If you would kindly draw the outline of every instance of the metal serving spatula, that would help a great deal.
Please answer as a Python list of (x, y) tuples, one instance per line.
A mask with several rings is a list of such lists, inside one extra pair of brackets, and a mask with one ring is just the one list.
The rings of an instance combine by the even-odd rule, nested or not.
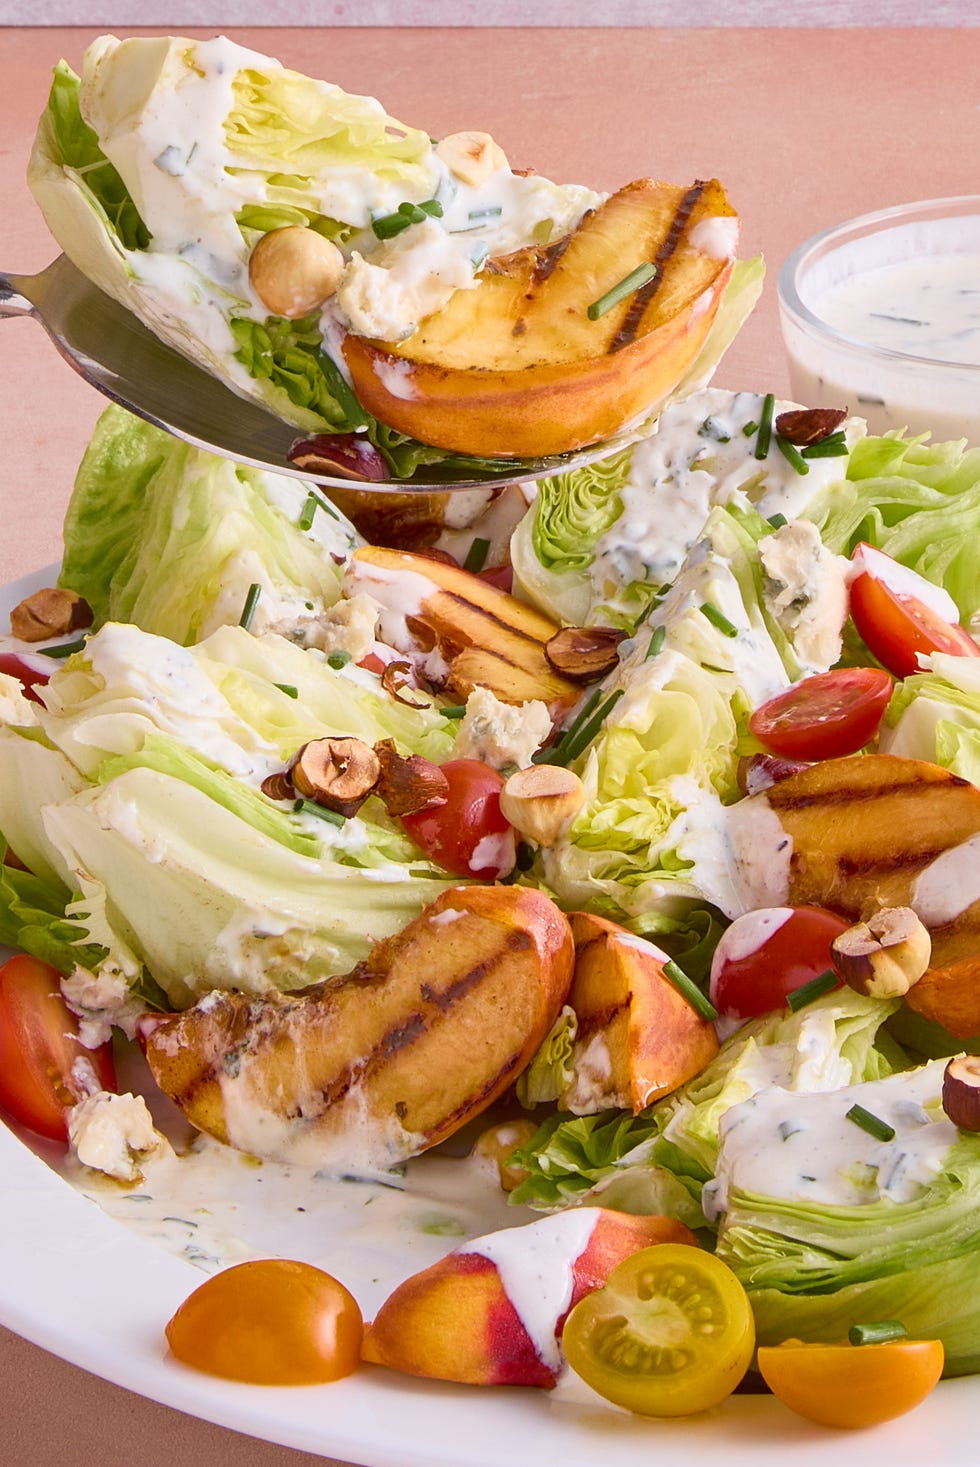
[(422, 468), (412, 479), (364, 480), (300, 468), (288, 462), (288, 451), (302, 432), (234, 392), (154, 336), (137, 318), (91, 283), (63, 254), (36, 276), (22, 276), (0, 273), (0, 317), (31, 315), (42, 323), (63, 358), (93, 387), (145, 420), (198, 447), (243, 464), (334, 487), (398, 493), (460, 490), (522, 482), (563, 471), (603, 457), (632, 440), (632, 434), (571, 454), (547, 458), (514, 460), (499, 471), (459, 480), (437, 465)]

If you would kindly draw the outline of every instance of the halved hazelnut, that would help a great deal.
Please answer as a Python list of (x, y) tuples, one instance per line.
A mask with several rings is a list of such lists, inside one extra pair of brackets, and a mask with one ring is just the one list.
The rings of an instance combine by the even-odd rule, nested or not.
[(561, 766), (540, 764), (517, 771), (507, 779), (500, 793), (500, 808), (505, 817), (524, 838), (545, 847), (553, 845), (584, 804), (585, 788), (577, 774)]
[(774, 425), (776, 432), (780, 437), (797, 446), (808, 446), (821, 441), (839, 428), (847, 416), (847, 409), (818, 408), (789, 409), (776, 417)]
[(949, 1060), (944, 1075), (942, 1093), (942, 1106), (948, 1118), (961, 1129), (980, 1132), (980, 1055), (962, 1055)]
[(853, 925), (833, 940), (831, 950), (835, 968), (849, 986), (866, 996), (888, 998), (902, 996), (921, 978), (928, 968), (931, 955), (931, 936), (915, 912), (909, 907), (882, 908), (866, 921)]
[(401, 756), (396, 750), (392, 740), (384, 740), (375, 744), (374, 751), (379, 761), (380, 773), (374, 792), (382, 801), (389, 815), (394, 817), (411, 814), (445, 803), (449, 787), (447, 777), (438, 765), (420, 755)]
[(466, 184), (476, 188), (483, 183), (495, 172), (508, 166), (508, 161), (503, 150), (487, 132), (467, 130), (448, 135), (440, 140), (436, 146), (436, 152), (452, 173)]
[(20, 602), (10, 611), (10, 624), (13, 635), (24, 641), (37, 642), (89, 627), (93, 624), (93, 612), (83, 597), (68, 589), (49, 587), (37, 591)]
[(628, 635), (623, 629), (596, 626), (579, 628), (567, 627), (554, 634), (545, 645), (545, 655), (552, 668), (560, 674), (574, 681), (586, 682), (600, 679), (615, 667), (618, 661), (618, 646)]
[(362, 740), (353, 737), (317, 739), (309, 742), (298, 751), (287, 772), (298, 793), (329, 809), (345, 816), (353, 816), (374, 788), (380, 775), (380, 762), (374, 750)]
[(286, 771), (279, 771), (265, 778), (260, 786), (261, 792), (271, 799), (280, 801), (285, 800), (293, 800), (296, 796), (296, 790), (290, 777)]

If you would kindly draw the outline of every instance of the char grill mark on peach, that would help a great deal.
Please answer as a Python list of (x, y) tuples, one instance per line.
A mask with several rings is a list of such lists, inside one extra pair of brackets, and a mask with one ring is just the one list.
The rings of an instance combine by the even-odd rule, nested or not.
[(650, 281), (635, 292), (619, 327), (608, 346), (609, 353), (614, 353), (629, 345), (634, 341), (647, 308), (660, 286), (666, 264), (677, 248), (691, 215), (705, 188), (704, 181), (697, 181), (684, 195), (674, 215), (671, 225), (659, 244), (653, 263), (656, 272)]
[(858, 876), (871, 871), (885, 875), (905, 872), (913, 874), (922, 869), (950, 848), (944, 843), (927, 849), (920, 847), (908, 850), (892, 850), (884, 855), (875, 850), (862, 854), (858, 852), (841, 852), (837, 858), (837, 867), (843, 876)]
[(547, 246), (540, 251), (530, 279), (531, 294), (535, 287), (547, 280), (553, 272), (569, 246), (574, 235), (586, 220), (591, 218), (595, 211), (589, 210), (575, 229), (551, 245)]
[[(765, 792), (771, 806), (777, 813), (801, 811), (812, 807), (843, 806), (853, 807), (865, 802), (872, 809), (883, 800), (892, 798), (916, 801), (921, 798), (921, 787), (905, 778), (890, 785), (871, 787), (858, 785), (809, 791), (788, 790), (785, 782), (781, 781)], [(965, 786), (970, 782), (951, 774), (947, 783)]]
[(620, 1002), (612, 1004), (601, 1010), (593, 1010), (584, 1018), (580, 1020), (577, 1038), (580, 1041), (594, 1033), (605, 1029), (615, 1020), (622, 1015), (628, 1015), (631, 1008), (630, 998), (626, 998)]
[(494, 1076), (488, 1076), (477, 1090), (469, 1094), (463, 1102), (452, 1109), (441, 1124), (440, 1129), (445, 1135), (448, 1124), (450, 1134), (456, 1123), (473, 1113), (475, 1104), (477, 1110), (489, 1099), (499, 1095), (502, 1089), (515, 1080), (524, 1064), (520, 1051), (515, 1050), (500, 1066)]

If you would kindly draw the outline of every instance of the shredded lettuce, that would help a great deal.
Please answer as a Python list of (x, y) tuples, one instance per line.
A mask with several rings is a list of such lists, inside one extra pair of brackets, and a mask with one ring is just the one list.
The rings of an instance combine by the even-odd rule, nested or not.
[(887, 710), (881, 741), (882, 750), (902, 757), (919, 758), (938, 764), (980, 786), (980, 659), (957, 657), (939, 653), (931, 656), (931, 671), (913, 675), (897, 685)]

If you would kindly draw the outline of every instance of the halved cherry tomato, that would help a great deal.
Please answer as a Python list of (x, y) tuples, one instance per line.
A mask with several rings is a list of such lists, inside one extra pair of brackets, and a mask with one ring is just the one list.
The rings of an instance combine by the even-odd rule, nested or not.
[(848, 922), (833, 912), (813, 906), (764, 908), (738, 916), (723, 934), (713, 956), (710, 983), (711, 1001), (721, 1014), (744, 1019), (771, 1012), (784, 1006), (787, 994), (832, 968), (831, 941), (850, 926)]
[(734, 1273), (716, 1257), (690, 1245), (664, 1243), (639, 1251), (614, 1268), (605, 1285), (584, 1298), (571, 1310), (562, 1332), (562, 1345), (570, 1366), (599, 1394), (625, 1408), (645, 1415), (668, 1417), (690, 1414), (716, 1405), (737, 1387), (751, 1362), (755, 1336), (753, 1314), (744, 1289)]
[(500, 773), (480, 760), (459, 758), (440, 765), (449, 785), (448, 794), (443, 804), (402, 818), (403, 827), (429, 858), (453, 874), (492, 881), (512, 871), (516, 858), (516, 842), (513, 828), (501, 812), (499, 799), (504, 780)]
[(78, 1021), (65, 1002), (61, 992), (58, 970), (29, 956), (19, 955), (7, 961), (0, 970), (0, 1107), (27, 1128), (49, 1139), (68, 1142), (67, 1112), (93, 1088), (85, 1082), (85, 1071), (89, 1065), (99, 1088), (115, 1092), (117, 1085), (110, 1044), (93, 1051), (84, 1047), (78, 1037)]
[(870, 1426), (899, 1416), (919, 1405), (940, 1380), (945, 1356), (941, 1340), (898, 1339), (884, 1343), (863, 1345), (807, 1343), (790, 1339), (779, 1345), (758, 1348), (758, 1367), (769, 1388), (790, 1408), (811, 1421), (831, 1427), (854, 1428)]
[(362, 1315), (355, 1299), (344, 1286), (326, 1272), (306, 1263), (281, 1259), (266, 1259), (235, 1265), (209, 1278), (184, 1301), (165, 1328), (172, 1354), (182, 1362), (206, 1373), (255, 1384), (296, 1385), (323, 1383), (351, 1374), (359, 1365), (363, 1330)]
[(749, 729), (770, 752), (789, 758), (813, 761), (844, 756), (856, 752), (874, 737), (892, 693), (893, 682), (889, 673), (880, 668), (849, 667), (810, 676), (769, 700), (754, 711), (749, 720)]
[[(850, 611), (857, 631), (873, 655), (896, 676), (903, 678), (921, 670), (917, 655), (939, 652), (962, 656), (980, 657), (980, 647), (955, 619), (955, 607), (945, 593), (880, 551), (863, 543), (855, 548), (852, 559), (857, 571), (850, 584)], [(944, 616), (936, 606), (937, 601), (952, 606), (952, 615)]]
[(32, 690), (37, 686), (46, 684), (50, 677), (52, 669), (51, 661), (40, 654), (20, 654), (13, 652), (0, 652), (0, 672), (15, 677), (21, 682), (26, 696), (36, 702), (40, 702), (39, 696)]

